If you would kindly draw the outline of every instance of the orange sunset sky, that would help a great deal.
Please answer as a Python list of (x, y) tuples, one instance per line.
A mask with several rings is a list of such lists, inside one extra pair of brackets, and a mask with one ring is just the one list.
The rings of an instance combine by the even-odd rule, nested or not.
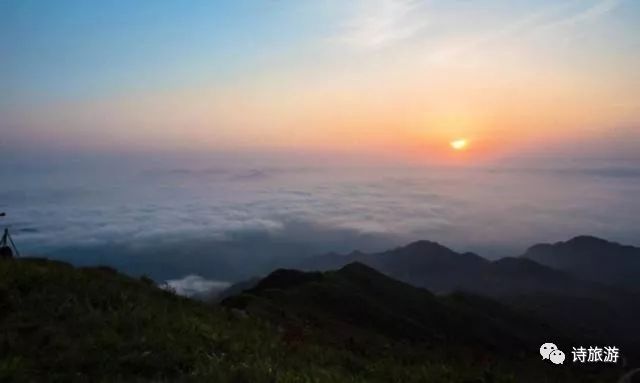
[[(7, 91), (0, 99), (1, 123), (5, 146), (35, 148), (54, 146), (104, 150), (176, 150), (199, 151), (236, 150), (281, 150), (377, 153), (428, 160), (471, 161), (550, 150), (565, 151), (582, 150), (587, 155), (614, 151), (627, 156), (638, 152), (640, 137), (640, 4), (629, 0), (470, 2), (383, 0), (365, 1), (200, 2), (186, 10), (170, 2), (150, 2), (129, 10), (126, 4), (79, 4), (72, 1), (50, 2), (2, 2), (0, 15), (5, 58), (1, 78)], [(452, 150), (451, 140), (466, 139), (464, 150)]]

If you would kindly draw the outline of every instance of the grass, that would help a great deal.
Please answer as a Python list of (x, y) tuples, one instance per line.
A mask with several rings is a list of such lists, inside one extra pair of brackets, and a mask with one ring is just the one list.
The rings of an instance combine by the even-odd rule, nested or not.
[[(81, 382), (196, 381), (240, 383), (347, 382), (564, 382), (574, 379), (571, 369), (539, 369), (524, 381), (518, 369), (526, 365), (471, 362), (455, 355), (457, 349), (425, 350), (371, 334), (378, 350), (358, 349), (357, 345), (320, 342), (321, 337), (332, 337), (331, 333), (318, 333), (316, 329), (304, 329), (310, 334), (292, 340), (287, 326), (255, 315), (239, 315), (237, 311), (185, 299), (158, 288), (150, 280), (130, 278), (108, 268), (75, 268), (65, 263), (34, 259), (0, 260), (0, 382)], [(596, 377), (581, 375), (579, 382), (598, 381)], [(402, 347), (412, 352), (397, 353)]]

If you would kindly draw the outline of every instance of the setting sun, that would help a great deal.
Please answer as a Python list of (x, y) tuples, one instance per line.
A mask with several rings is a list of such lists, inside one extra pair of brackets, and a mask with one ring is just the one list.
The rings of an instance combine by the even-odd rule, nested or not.
[(466, 148), (468, 144), (468, 141), (465, 139), (458, 139), (450, 142), (450, 146), (455, 150), (462, 150)]

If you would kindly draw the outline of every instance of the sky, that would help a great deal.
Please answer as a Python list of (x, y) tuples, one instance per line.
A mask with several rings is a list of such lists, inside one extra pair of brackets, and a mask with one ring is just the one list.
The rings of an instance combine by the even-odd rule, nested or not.
[(187, 294), (218, 287), (284, 266), (296, 265), (302, 257), (333, 252), (380, 251), (421, 239), (435, 240), (458, 251), (472, 251), (491, 259), (518, 255), (534, 243), (562, 241), (585, 233), (636, 246), (640, 233), (640, 1), (632, 0), (313, 0), (164, 1), (1, 0), (0, 11), (0, 210), (21, 252), (66, 260), (79, 264), (106, 264), (133, 275), (146, 274)]
[[(325, 0), (203, 1), (55, 1), (7, 0), (0, 2), (0, 145), (5, 153), (77, 152), (108, 153), (219, 152), (337, 153), (423, 162), (467, 164), (519, 156), (560, 156), (580, 158), (636, 158), (640, 151), (640, 2), (630, 0), (512, 1)], [(468, 144), (464, 150), (452, 151), (450, 141), (464, 138)]]

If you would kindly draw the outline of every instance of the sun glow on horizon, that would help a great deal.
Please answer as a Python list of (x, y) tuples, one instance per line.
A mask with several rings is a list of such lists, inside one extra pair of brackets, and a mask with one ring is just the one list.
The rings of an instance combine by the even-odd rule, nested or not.
[(457, 139), (450, 142), (450, 145), (453, 149), (458, 151), (466, 149), (468, 145), (468, 141), (465, 139)]
[[(63, 147), (119, 153), (122, 149), (144, 153), (151, 151), (217, 152), (238, 151), (249, 153), (297, 152), (378, 156), (382, 152), (396, 160), (461, 161), (508, 157), (513, 153), (545, 154), (568, 146), (589, 156), (637, 156), (640, 136), (636, 128), (640, 119), (640, 77), (635, 75), (640, 55), (628, 49), (639, 41), (640, 1), (596, 0), (580, 2), (526, 1), (518, 2), (441, 2), (394, 0), (365, 1), (263, 2), (204, 2), (191, 6), (145, 0), (133, 7), (126, 2), (94, 2), (78, 10), (76, 1), (24, 2), (8, 0), (0, 3), (0, 16), (7, 14), (0, 40), (9, 48), (9, 70), (0, 70), (0, 84), (8, 84), (11, 91), (0, 96), (0, 133), (6, 146), (50, 151)], [(77, 23), (85, 19), (99, 18), (100, 23)], [(624, 141), (624, 147), (607, 143)]]

